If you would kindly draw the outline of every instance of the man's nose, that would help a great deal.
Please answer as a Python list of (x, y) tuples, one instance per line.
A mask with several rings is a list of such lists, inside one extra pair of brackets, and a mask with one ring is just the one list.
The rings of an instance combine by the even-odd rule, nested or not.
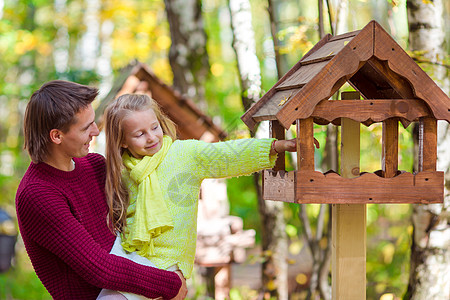
[(93, 128), (91, 134), (93, 136), (98, 136), (99, 134), (99, 130), (97, 125), (94, 121), (93, 126)]

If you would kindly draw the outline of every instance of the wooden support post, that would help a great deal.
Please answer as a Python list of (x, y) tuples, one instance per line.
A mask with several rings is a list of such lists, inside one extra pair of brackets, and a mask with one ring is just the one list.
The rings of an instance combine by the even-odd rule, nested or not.
[(306, 119), (299, 119), (296, 121), (297, 131), (297, 160), (298, 170), (314, 170), (314, 143), (313, 118), (308, 118)]
[(391, 118), (383, 121), (382, 144), (382, 166), (383, 174), (385, 178), (389, 178), (393, 177), (397, 174), (398, 166), (398, 129), (399, 123), (397, 118)]
[(213, 266), (209, 266), (205, 267), (204, 272), (203, 278), (205, 278), (206, 292), (206, 296), (210, 298), (216, 299), (220, 300), (229, 299), (229, 295), (231, 287), (231, 263)]
[(227, 264), (227, 265), (221, 267), (217, 267), (216, 270), (215, 279), (214, 277), (215, 285), (215, 298), (213, 299), (220, 300), (230, 299), (231, 277), (231, 264)]
[(429, 117), (424, 117), (419, 120), (419, 171), (436, 171), (437, 151), (437, 123), (436, 119)]
[[(275, 138), (279, 140), (284, 140), (285, 138), (285, 130), (284, 128), (278, 121), (274, 120), (275, 121), (270, 121), (270, 134), (272, 138)], [(285, 153), (284, 152), (280, 153), (279, 152), (275, 165), (273, 169), (275, 171), (285, 170)]]
[[(332, 300), (355, 300), (366, 299), (366, 204), (333, 204), (332, 211)], [(348, 178), (359, 176), (360, 142), (360, 123), (342, 117), (341, 126), (341, 176)], [(353, 94), (348, 95), (343, 93), (342, 98), (360, 99)]]

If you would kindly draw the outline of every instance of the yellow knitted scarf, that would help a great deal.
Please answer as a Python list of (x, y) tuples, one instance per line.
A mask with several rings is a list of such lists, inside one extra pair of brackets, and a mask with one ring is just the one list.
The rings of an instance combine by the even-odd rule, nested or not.
[(163, 160), (172, 144), (172, 139), (168, 136), (164, 136), (162, 146), (160, 150), (152, 156), (145, 156), (141, 159), (134, 158), (125, 151), (122, 157), (124, 165), (129, 173), (130, 177), (137, 185), (137, 195), (130, 195), (130, 199), (134, 197), (136, 201), (134, 220), (127, 228), (127, 234), (122, 236), (122, 245), (123, 249), (129, 252), (136, 252), (140, 255), (148, 258), (155, 255), (154, 250), (153, 239), (164, 232), (173, 228), (173, 223), (172, 218), (163, 199), (158, 177), (156, 173), (156, 169)]

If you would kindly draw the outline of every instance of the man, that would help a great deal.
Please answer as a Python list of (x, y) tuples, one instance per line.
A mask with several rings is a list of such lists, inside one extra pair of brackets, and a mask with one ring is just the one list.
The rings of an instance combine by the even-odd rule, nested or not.
[(186, 284), (177, 273), (146, 267), (109, 253), (115, 239), (107, 223), (107, 215), (108, 209), (104, 191), (105, 177), (105, 159), (99, 154), (89, 153), (89, 145), (94, 136), (99, 134), (91, 104), (98, 93), (97, 89), (71, 82), (56, 80), (45, 84), (31, 96), (24, 116), (24, 147), (28, 152), (32, 161), (18, 188), (16, 196), (16, 208), (20, 231), (27, 251), (37, 275), (54, 299), (96, 299), (102, 288), (139, 294), (150, 298), (183, 299), (187, 294)]

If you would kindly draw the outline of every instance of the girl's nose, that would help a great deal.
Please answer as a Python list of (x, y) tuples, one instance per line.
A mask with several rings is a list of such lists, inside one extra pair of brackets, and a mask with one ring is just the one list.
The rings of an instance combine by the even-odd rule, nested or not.
[(153, 141), (155, 137), (154, 134), (153, 134), (149, 132), (148, 134), (147, 132), (147, 141), (152, 142)]

